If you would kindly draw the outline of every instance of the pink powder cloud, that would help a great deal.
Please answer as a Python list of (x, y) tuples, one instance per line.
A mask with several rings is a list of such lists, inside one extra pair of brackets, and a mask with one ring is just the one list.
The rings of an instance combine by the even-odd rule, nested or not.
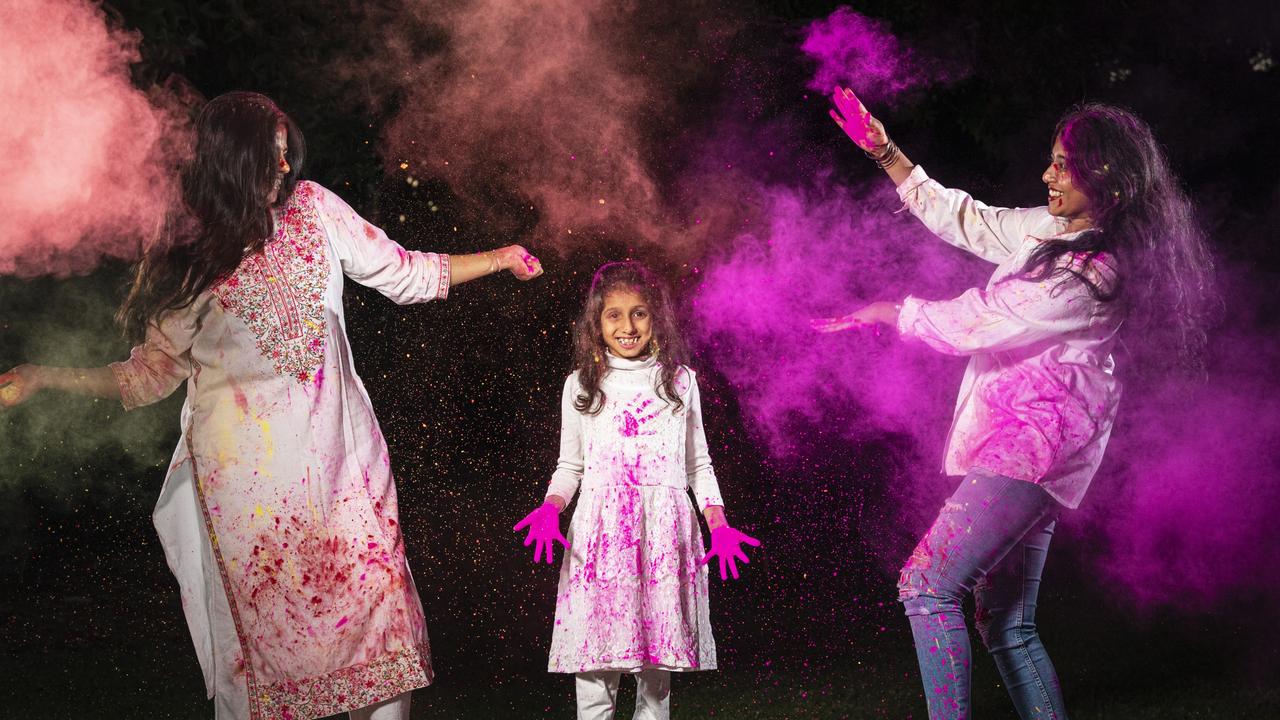
[(83, 0), (11, 0), (0, 6), (0, 106), (10, 110), (0, 128), (0, 211), (0, 273), (28, 276), (43, 274), (64, 275), (89, 271), (103, 258), (131, 258), (137, 255), (142, 237), (156, 229), (176, 188), (167, 157), (182, 143), (173, 114), (160, 109), (129, 82), (129, 63), (138, 61), (138, 36), (108, 27), (101, 9)]
[[(641, 125), (661, 116), (668, 99), (654, 78), (635, 72), (636, 53), (619, 40), (632, 9), (612, 3), (569, 0), (535, 3), (481, 0), (456, 6), (431, 6), (430, 21), (444, 28), (448, 37), (444, 52), (401, 68), (404, 92), (399, 111), (385, 130), (385, 150), (389, 163), (408, 162), (408, 172), (443, 178), (461, 198), (490, 218), (512, 215), (518, 205), (536, 209), (539, 219), (534, 240), (566, 249), (594, 242), (603, 228), (614, 235), (657, 243), (674, 231), (662, 203), (659, 187), (646, 165)], [(505, 213), (487, 213), (486, 204), (506, 205)], [(427, 12), (422, 4), (408, 5), (415, 14)]]

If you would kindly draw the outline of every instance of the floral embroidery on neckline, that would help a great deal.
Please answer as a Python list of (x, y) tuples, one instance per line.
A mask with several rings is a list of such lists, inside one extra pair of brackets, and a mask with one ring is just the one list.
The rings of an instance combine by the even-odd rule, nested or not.
[(217, 284), (213, 290), (224, 310), (238, 317), (253, 332), (259, 353), (271, 360), (276, 373), (310, 383), (324, 358), (327, 328), (324, 294), (329, 281), (330, 267), (325, 248), (324, 229), (320, 226), (316, 205), (316, 189), (309, 183), (299, 183), (292, 197), (277, 218), (275, 236), (260, 252), (246, 256), (234, 273)]

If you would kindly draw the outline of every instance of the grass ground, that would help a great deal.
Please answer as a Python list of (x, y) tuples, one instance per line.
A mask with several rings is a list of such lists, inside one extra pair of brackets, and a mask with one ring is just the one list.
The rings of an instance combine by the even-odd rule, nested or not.
[[(208, 719), (212, 714), (178, 608), (137, 597), (130, 613), (128, 597), (107, 599), (122, 608), (116, 622), (102, 622), (102, 599), (47, 598), (37, 603), (4, 606), (4, 652), (0, 673), (5, 679), (0, 705), (7, 713), (39, 708), (39, 718)], [(1073, 717), (1134, 720), (1184, 718), (1275, 718), (1280, 699), (1275, 679), (1251, 674), (1245, 657), (1232, 652), (1234, 641), (1213, 623), (1201, 628), (1153, 623), (1137, 628), (1117, 623), (1078, 625), (1086, 613), (1065, 611), (1043, 629), (1062, 675)], [(855, 654), (827, 653), (805, 658), (755, 660), (737, 657), (719, 671), (678, 676), (674, 681), (673, 716), (679, 718), (730, 718), (734, 720), (924, 718), (907, 630), (903, 628), (886, 628)], [(437, 685), (415, 693), (413, 719), (573, 718), (572, 682), (567, 676), (540, 673), (537, 658), (523, 658), (518, 666), (505, 668), (459, 667), (437, 653)], [(974, 660), (975, 717), (1013, 718), (1013, 712), (990, 662), (980, 651)], [(634, 685), (624, 680), (618, 718), (628, 718), (634, 701)]]

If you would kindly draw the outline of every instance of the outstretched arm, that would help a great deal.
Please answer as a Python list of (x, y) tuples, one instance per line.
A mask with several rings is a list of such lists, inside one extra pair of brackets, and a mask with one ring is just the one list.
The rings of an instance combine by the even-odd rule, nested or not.
[(847, 315), (833, 318), (826, 318), (809, 320), (811, 327), (820, 332), (830, 333), (851, 329), (871, 328), (878, 331), (879, 323), (896, 328), (902, 308), (901, 304), (880, 301), (869, 304)]
[(24, 402), (42, 389), (55, 389), (82, 395), (120, 400), (126, 410), (157, 402), (171, 394), (191, 373), (190, 349), (199, 326), (199, 317), (208, 299), (207, 294), (185, 308), (169, 312), (149, 324), (144, 342), (131, 350), (130, 359), (104, 367), (88, 368), (61, 368), (23, 364), (0, 376), (0, 406), (13, 406)]
[(506, 270), (521, 280), (529, 280), (541, 275), (543, 271), (539, 260), (520, 245), (511, 245), (501, 248), (472, 254), (451, 256), (450, 269), (450, 284), (454, 285)]
[[(958, 356), (1006, 351), (1028, 346), (1085, 329), (1097, 323), (1110, 322), (1113, 318), (1092, 295), (1084, 283), (1070, 277), (1053, 276), (1039, 280), (1022, 277), (1006, 278), (989, 289), (973, 288), (951, 300), (925, 301), (909, 296), (901, 303), (875, 302), (843, 317), (810, 321), (813, 328), (821, 332), (837, 332), (849, 329), (878, 328), (881, 324), (896, 328), (903, 337), (914, 337), (940, 352)], [(1087, 273), (1092, 281), (1112, 288), (1117, 276), (1109, 258), (1096, 259), (1086, 268), (1082, 257), (1072, 256), (1060, 261)]]
[(363, 219), (337, 195), (318, 185), (307, 183), (302, 191), (314, 194), (321, 223), (333, 245), (345, 274), (356, 282), (375, 289), (400, 305), (446, 298), (451, 286), (505, 270), (522, 280), (529, 280), (542, 274), (540, 262), (521, 246), (515, 245), (471, 254), (455, 255), (407, 250), (389, 238), (383, 230)]
[(16, 367), (0, 375), (0, 406), (9, 407), (19, 405), (43, 389), (54, 389), (94, 397), (121, 399), (120, 388), (110, 367), (86, 368), (62, 368), (25, 364)]

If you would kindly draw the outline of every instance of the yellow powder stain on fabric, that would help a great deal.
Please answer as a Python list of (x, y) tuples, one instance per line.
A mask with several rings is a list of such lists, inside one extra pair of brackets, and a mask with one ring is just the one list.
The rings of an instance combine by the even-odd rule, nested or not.
[(258, 425), (262, 433), (263, 439), (263, 447), (266, 458), (271, 459), (274, 455), (274, 445), (271, 433), (270, 422), (255, 415), (254, 420)]
[(235, 464), (239, 460), (238, 455), (235, 451), (236, 444), (234, 431), (238, 424), (236, 416), (239, 412), (234, 403), (226, 402), (220, 402), (214, 407), (206, 426), (213, 438), (217, 449), (217, 464), (221, 467), (228, 467)]
[(306, 498), (308, 511), (310, 512), (312, 523), (321, 522), (323, 519), (318, 512), (313, 500), (313, 496), (316, 491), (313, 484), (309, 465), (307, 471), (307, 478), (306, 482), (307, 486)]
[(284, 553), (285, 566), (285, 570), (292, 580), (295, 587), (301, 587), (301, 575), (298, 569), (294, 553)]
[[(269, 421), (250, 411), (241, 394), (237, 401), (222, 400), (217, 403), (210, 414), (207, 430), (214, 439), (217, 450), (216, 459), (219, 466), (228, 467), (238, 464), (241, 459), (241, 449), (266, 460), (271, 460), (274, 456), (274, 443)], [(255, 422), (260, 432), (260, 440), (255, 443), (253, 438), (247, 435), (244, 428), (247, 422)]]

